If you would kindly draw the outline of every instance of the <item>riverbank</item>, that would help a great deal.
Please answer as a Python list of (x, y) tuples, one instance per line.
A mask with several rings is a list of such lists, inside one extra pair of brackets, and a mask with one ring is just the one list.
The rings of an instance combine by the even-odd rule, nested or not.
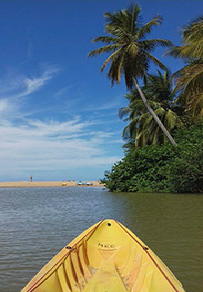
[[(18, 182), (0, 182), (0, 188), (8, 188), (17, 187), (21, 188), (34, 187), (62, 187), (62, 186), (62, 184), (66, 184), (63, 187), (73, 187), (78, 186), (77, 183), (77, 181), (46, 181), (38, 182), (36, 181), (32, 182), (24, 181), (20, 181)], [(97, 181), (89, 181), (93, 184), (90, 186), (97, 187), (104, 187), (104, 185)], [(87, 187), (87, 185), (82, 185), (79, 187)]]

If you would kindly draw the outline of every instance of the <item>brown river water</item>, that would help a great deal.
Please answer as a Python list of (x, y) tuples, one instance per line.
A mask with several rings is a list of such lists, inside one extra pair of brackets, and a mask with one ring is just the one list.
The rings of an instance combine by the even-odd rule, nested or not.
[(203, 195), (197, 194), (160, 194), (150, 193), (146, 194), (130, 193), (111, 193), (101, 188), (89, 187), (82, 188), (78, 187), (62, 188), (10, 188), (0, 189), (0, 292), (19, 292), (36, 273), (56, 254), (75, 237), (93, 224), (105, 218), (112, 218), (118, 220), (143, 240), (164, 262), (181, 282), (187, 292), (203, 292)]

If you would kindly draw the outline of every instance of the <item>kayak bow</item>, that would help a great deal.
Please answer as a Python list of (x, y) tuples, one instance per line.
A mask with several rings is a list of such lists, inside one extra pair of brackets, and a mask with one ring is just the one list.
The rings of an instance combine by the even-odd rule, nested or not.
[(133, 233), (118, 222), (113, 220), (104, 220), (94, 225), (77, 237), (47, 264), (41, 270), (28, 284), (21, 292), (74, 292), (78, 291), (91, 292), (181, 292), (185, 292), (181, 284), (172, 273), (154, 253), (137, 237)]

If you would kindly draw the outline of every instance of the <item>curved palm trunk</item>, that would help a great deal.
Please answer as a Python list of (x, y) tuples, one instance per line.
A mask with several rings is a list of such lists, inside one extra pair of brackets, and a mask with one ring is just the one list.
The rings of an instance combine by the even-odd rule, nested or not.
[(160, 127), (162, 130), (164, 134), (169, 140), (173, 145), (177, 145), (173, 138), (170, 134), (166, 129), (162, 122), (157, 115), (156, 115), (146, 99), (139, 85), (136, 81), (137, 80), (133, 79), (135, 86), (138, 91), (143, 102), (146, 107), (151, 114), (154, 119)]

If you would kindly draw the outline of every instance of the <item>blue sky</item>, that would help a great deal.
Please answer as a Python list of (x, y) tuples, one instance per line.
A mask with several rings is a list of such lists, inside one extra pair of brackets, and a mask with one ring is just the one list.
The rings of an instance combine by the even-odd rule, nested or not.
[[(126, 105), (124, 95), (126, 91), (124, 84), (111, 88), (109, 81), (106, 77), (106, 73), (101, 74), (99, 70), (104, 60), (105, 56), (97, 58), (87, 58), (88, 52), (97, 47), (91, 44), (92, 39), (104, 33), (104, 24), (103, 13), (128, 7), (133, 2), (126, 0), (35, 0), (31, 1), (17, 0), (1, 0), (0, 5), (0, 107), (0, 181), (27, 180), (32, 173), (34, 180), (55, 180), (78, 179), (90, 180), (102, 178), (105, 170), (110, 168), (113, 163), (123, 157), (122, 142), (122, 130), (125, 125), (123, 121), (119, 121), (118, 112), (119, 108)], [(164, 38), (169, 39), (176, 44), (180, 43), (181, 26), (200, 15), (203, 10), (203, 1), (199, 0), (143, 0), (138, 2), (141, 6), (143, 22), (147, 22), (155, 15), (160, 14), (164, 19), (163, 24), (154, 30), (150, 37)], [(181, 62), (168, 57), (163, 57), (163, 49), (156, 49), (155, 54), (174, 72), (183, 66)]]

